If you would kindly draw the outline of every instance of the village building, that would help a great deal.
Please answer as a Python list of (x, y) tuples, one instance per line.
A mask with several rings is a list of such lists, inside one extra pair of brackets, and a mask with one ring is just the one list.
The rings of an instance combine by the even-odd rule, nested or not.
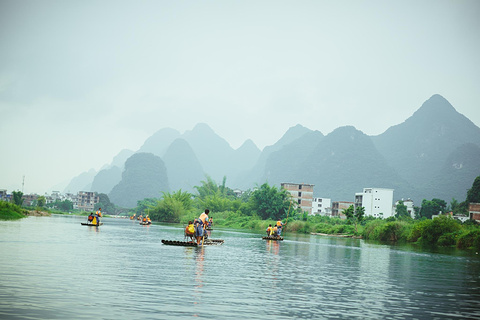
[(78, 209), (84, 211), (94, 211), (94, 205), (99, 202), (99, 197), (96, 192), (91, 192), (79, 191), (77, 195), (77, 198), (75, 203), (74, 204), (74, 209)]
[(292, 199), (297, 206), (304, 212), (306, 212), (311, 215), (312, 211), (313, 191), (314, 185), (310, 184), (281, 183), (281, 187), (289, 192), (292, 197)]
[(480, 203), (469, 203), (469, 218), (472, 220), (474, 220), (480, 223)]
[(365, 216), (372, 216), (378, 218), (388, 218), (394, 215), (393, 206), (393, 189), (375, 188), (364, 188), (362, 193), (355, 193), (355, 208), (364, 207), (365, 209)]
[(354, 202), (344, 201), (333, 201), (332, 203), (331, 216), (333, 217), (337, 217), (342, 219), (346, 219), (346, 217), (344, 213), (343, 215), (343, 211), (347, 209), (351, 206), (354, 205)]
[(314, 215), (331, 216), (332, 214), (332, 203), (331, 199), (327, 198), (320, 198), (314, 197), (312, 200), (312, 213), (310, 214)]

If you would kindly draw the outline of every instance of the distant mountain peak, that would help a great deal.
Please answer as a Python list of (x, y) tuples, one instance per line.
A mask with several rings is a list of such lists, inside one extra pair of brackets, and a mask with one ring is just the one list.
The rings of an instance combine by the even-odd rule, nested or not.
[(243, 149), (255, 149), (259, 150), (255, 143), (250, 139), (248, 139), (236, 150)]

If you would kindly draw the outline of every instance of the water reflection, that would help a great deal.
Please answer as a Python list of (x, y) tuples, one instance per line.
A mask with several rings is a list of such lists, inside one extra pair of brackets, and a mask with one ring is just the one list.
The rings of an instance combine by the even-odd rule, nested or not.
[[(103, 219), (104, 225), (99, 228), (80, 226), (80, 218), (55, 216), (49, 218), (30, 218), (17, 222), (0, 222), (0, 318), (65, 319), (172, 319), (195, 317), (213, 319), (298, 319), (422, 319), (445, 318), (480, 319), (480, 260), (478, 256), (458, 253), (452, 255), (399, 246), (381, 245), (360, 240), (302, 235), (286, 235), (284, 241), (261, 240), (261, 235), (242, 232), (215, 230), (215, 238), (225, 239), (224, 245), (193, 248), (162, 245), (161, 239), (183, 240), (183, 227), (179, 226), (153, 224), (147, 228), (129, 220)], [(103, 302), (89, 309), (91, 299)]]

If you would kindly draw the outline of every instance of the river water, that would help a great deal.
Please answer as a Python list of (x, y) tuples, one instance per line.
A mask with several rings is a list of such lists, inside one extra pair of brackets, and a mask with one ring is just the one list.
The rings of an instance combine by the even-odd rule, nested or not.
[(194, 248), (163, 245), (161, 239), (184, 240), (181, 226), (157, 224), (142, 226), (135, 220), (104, 218), (102, 227), (81, 226), (86, 217), (54, 215), (50, 217), (31, 217), (17, 221), (0, 221), (0, 319), (188, 319), (193, 318), (218, 319), (480, 319), (480, 257), (474, 253), (451, 250), (447, 252), (426, 251), (405, 246), (392, 246), (366, 242), (362, 240), (306, 235), (285, 234), (285, 240), (280, 242), (262, 240), (260, 234), (228, 230), (213, 230), (210, 238), (226, 240), (223, 245)]

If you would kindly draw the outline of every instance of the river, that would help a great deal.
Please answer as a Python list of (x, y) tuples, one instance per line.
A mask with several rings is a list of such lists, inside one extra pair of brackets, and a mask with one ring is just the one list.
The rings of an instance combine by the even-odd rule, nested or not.
[(194, 248), (163, 245), (161, 239), (184, 240), (181, 226), (158, 224), (142, 226), (135, 221), (125, 219), (103, 218), (104, 225), (97, 227), (81, 226), (86, 217), (54, 215), (50, 217), (31, 217), (17, 221), (0, 221), (0, 319), (276, 319), (480, 319), (480, 256), (475, 253), (450, 249), (443, 251), (427, 251), (410, 246), (393, 246), (367, 242), (363, 240), (322, 236), (289, 234), (287, 229), (284, 241), (264, 241), (261, 234), (224, 229), (212, 231), (211, 238), (226, 240), (223, 245)]

